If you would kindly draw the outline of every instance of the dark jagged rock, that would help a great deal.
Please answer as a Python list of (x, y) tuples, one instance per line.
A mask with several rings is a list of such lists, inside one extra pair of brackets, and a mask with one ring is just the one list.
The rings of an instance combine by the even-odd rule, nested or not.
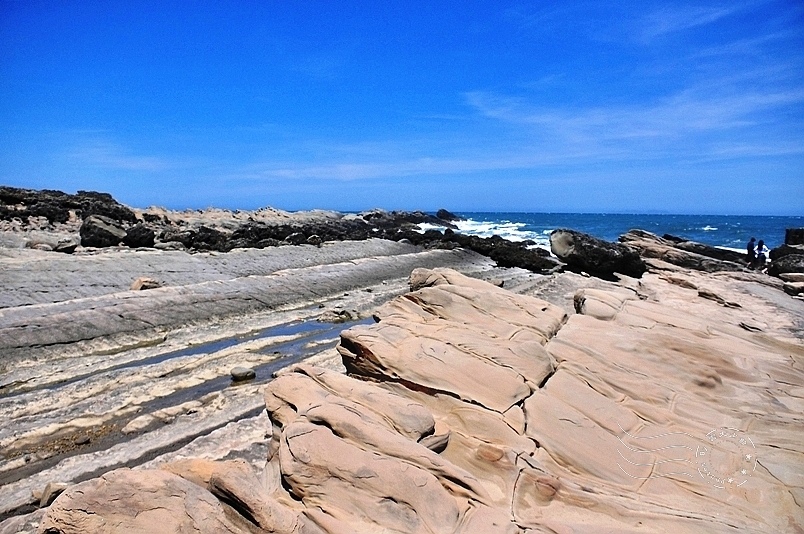
[(126, 235), (126, 231), (115, 221), (104, 216), (100, 215), (91, 215), (83, 221), (79, 231), (81, 238), (81, 245), (85, 247), (97, 247), (99, 248), (119, 245)]
[(787, 255), (796, 254), (800, 255), (804, 254), (804, 245), (791, 245), (786, 243), (782, 245), (773, 249), (769, 253), (769, 257), (773, 262)]
[(192, 242), (192, 247), (196, 249), (203, 250), (217, 251), (224, 252), (229, 250), (228, 243), (227, 245), (228, 238), (227, 234), (215, 229), (204, 226), (200, 226), (195, 233)]
[(680, 242), (676, 242), (674, 246), (679, 249), (684, 250), (723, 261), (728, 261), (738, 263), (745, 263), (746, 257), (745, 253), (722, 249), (696, 242), (684, 240)]
[(284, 240), (285, 243), (292, 245), (299, 245), (303, 244), (308, 240), (304, 233), (300, 232), (294, 232), (286, 237)]
[(189, 248), (192, 246), (195, 235), (195, 231), (190, 229), (178, 230), (168, 229), (161, 232), (159, 237), (162, 242), (176, 242), (181, 243), (184, 247)]
[(787, 228), (785, 234), (785, 245), (804, 245), (804, 228)]
[(455, 221), (462, 220), (462, 218), (449, 211), (445, 209), (439, 209), (436, 214), (437, 218), (443, 221), (448, 221), (450, 222)]
[(550, 238), (552, 252), (561, 260), (567, 263), (569, 267), (596, 275), (608, 277), (616, 273), (639, 278), (648, 269), (637, 252), (626, 246), (618, 243), (611, 243), (577, 231), (565, 229), (560, 229), (552, 232)]
[(68, 254), (73, 254), (79, 245), (71, 238), (59, 240), (59, 242), (53, 247), (53, 251)]
[(784, 273), (804, 273), (804, 254), (789, 254), (775, 260), (770, 263), (767, 273), (772, 276), (778, 276)]
[(144, 221), (150, 223), (167, 223), (169, 222), (166, 217), (164, 219), (158, 215), (150, 213), (143, 213), (142, 216)]
[(535, 248), (528, 248), (534, 242), (514, 242), (506, 240), (498, 236), (493, 236), (489, 238), (484, 238), (477, 236), (469, 236), (448, 231), (445, 232), (444, 240), (453, 241), (462, 247), (490, 257), (501, 267), (517, 267), (527, 269), (534, 272), (541, 273), (552, 271), (562, 265), (550, 256), (546, 250)]
[(681, 243), (687, 241), (686, 239), (678, 236), (673, 236), (675, 235), (665, 233), (662, 237), (662, 239), (675, 243)]
[(406, 225), (415, 225), (424, 223), (455, 228), (455, 225), (449, 221), (421, 211), (406, 212), (402, 211), (393, 211), (389, 212), (382, 210), (375, 210), (361, 214), (363, 219), (373, 225), (382, 228), (396, 227)]
[(160, 235), (160, 240), (164, 242), (179, 242), (187, 248), (202, 251), (214, 251), (225, 252), (231, 250), (232, 247), (228, 244), (229, 238), (227, 234), (216, 229), (204, 226), (200, 226), (194, 229), (170, 230), (165, 230)]
[(123, 242), (127, 246), (133, 248), (144, 247), (153, 248), (155, 243), (155, 232), (141, 223), (140, 222), (127, 230)]
[(133, 211), (114, 200), (110, 194), (88, 191), (78, 191), (75, 195), (53, 190), (34, 190), (0, 186), (0, 220), (10, 220), (16, 217), (26, 223), (29, 217), (46, 217), (50, 223), (63, 223), (69, 221), (71, 210), (79, 217), (85, 219), (92, 215), (100, 215), (115, 221), (132, 223), (136, 222), (136, 217)]

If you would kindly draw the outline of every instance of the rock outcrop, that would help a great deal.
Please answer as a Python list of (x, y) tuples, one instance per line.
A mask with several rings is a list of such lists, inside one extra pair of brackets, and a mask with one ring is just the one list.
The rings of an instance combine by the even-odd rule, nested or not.
[(552, 232), (550, 236), (551, 251), (571, 268), (597, 275), (610, 276), (617, 273), (633, 277), (640, 277), (647, 269), (644, 263), (636, 252), (630, 248), (618, 243), (611, 243), (577, 231), (565, 229), (560, 229)]
[(693, 245), (687, 241), (678, 242), (673, 240), (669, 240), (643, 230), (632, 230), (619, 237), (620, 242), (637, 251), (644, 258), (658, 259), (670, 264), (685, 268), (708, 272), (729, 271), (743, 271), (746, 267), (744, 262), (728, 261), (720, 258), (727, 257), (719, 253), (712, 255), (706, 255), (702, 253), (711, 253), (710, 247)]
[(776, 276), (786, 273), (804, 273), (804, 254), (790, 254), (778, 258), (770, 263), (767, 271), (769, 275)]
[(109, 247), (119, 245), (127, 236), (126, 230), (119, 224), (115, 221), (107, 217), (99, 215), (91, 215), (82, 222), (80, 229), (81, 245), (85, 247)]
[(154, 247), (155, 241), (155, 232), (141, 223), (138, 223), (128, 229), (123, 239), (123, 243), (127, 246), (133, 248), (143, 247), (150, 248)]
[[(435, 215), (423, 212), (372, 210), (358, 214), (316, 211), (292, 213), (267, 208), (251, 212), (230, 211), (214, 209), (173, 212), (160, 208), (134, 211), (118, 203), (107, 193), (81, 192), (71, 195), (57, 191), (37, 191), (0, 187), (0, 220), (14, 221), (13, 226), (22, 228), (45, 223), (48, 240), (30, 239), (24, 241), (22, 245), (41, 250), (56, 250), (56, 235), (66, 233), (80, 233), (82, 246), (101, 248), (122, 245), (132, 248), (152, 248), (196, 252), (229, 252), (236, 249), (308, 245), (319, 246), (328, 241), (363, 241), (377, 238), (410, 243), (429, 249), (454, 249), (460, 247), (491, 257), (500, 267), (518, 267), (541, 273), (548, 273), (560, 268), (560, 264), (545, 251), (533, 247), (534, 242), (513, 242), (496, 236), (489, 238), (462, 235), (454, 232), (456, 215), (442, 209)], [(422, 233), (419, 227), (420, 223), (434, 227)], [(60, 247), (59, 252), (74, 252), (76, 248)], [(83, 219), (80, 230), (75, 227)]]
[(134, 212), (129, 208), (118, 203), (107, 193), (87, 191), (79, 191), (74, 195), (52, 190), (33, 190), (16, 188), (5, 186), (0, 186), (0, 220), (10, 220), (14, 218), (25, 220), (31, 217), (44, 217), (51, 223), (66, 223), (73, 215), (85, 219), (91, 215), (100, 215), (116, 221), (133, 223), (137, 220)]
[[(653, 272), (624, 284), (584, 288), (574, 295), (576, 314), (568, 316), (562, 308), (535, 297), (516, 294), (447, 269), (413, 271), (410, 291), (377, 309), (375, 325), (353, 327), (343, 332), (337, 349), (349, 375), (303, 363), (284, 370), (264, 390), (264, 401), (271, 423), (264, 473), (226, 462), (188, 461), (164, 467), (168, 472), (120, 470), (67, 489), (45, 515), (39, 532), (70, 532), (103, 519), (111, 532), (172, 526), (205, 533), (202, 518), (221, 532), (419, 533), (652, 532), (786, 532), (803, 522), (804, 483), (797, 469), (804, 460), (801, 419), (804, 346), (795, 336), (804, 313), (798, 302), (783, 295), (784, 308), (765, 307), (727, 279), (686, 271), (668, 281)], [(757, 323), (753, 317), (764, 312), (775, 324)], [(701, 293), (742, 305), (729, 308)]]
[(785, 234), (785, 244), (790, 245), (804, 245), (804, 228), (787, 228)]

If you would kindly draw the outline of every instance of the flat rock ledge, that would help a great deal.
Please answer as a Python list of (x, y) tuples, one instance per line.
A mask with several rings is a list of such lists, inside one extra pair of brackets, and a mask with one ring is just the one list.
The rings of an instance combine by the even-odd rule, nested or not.
[[(647, 274), (641, 280), (579, 290), (574, 296), (575, 315), (536, 297), (516, 294), (447, 269), (415, 270), (411, 276), (411, 291), (379, 307), (374, 325), (353, 327), (343, 332), (337, 349), (349, 374), (301, 363), (284, 370), (263, 389), (270, 424), (266, 465), (260, 474), (244, 462), (182, 459), (155, 469), (116, 470), (66, 489), (53, 503), (39, 525), (39, 533), (134, 532), (415, 533), (796, 532), (804, 522), (804, 424), (804, 346), (782, 323), (803, 310), (762, 308), (727, 280), (703, 273)], [(730, 302), (742, 300), (742, 307), (726, 307), (697, 293), (704, 285)], [(750, 315), (764, 312), (778, 324), (751, 322)]]

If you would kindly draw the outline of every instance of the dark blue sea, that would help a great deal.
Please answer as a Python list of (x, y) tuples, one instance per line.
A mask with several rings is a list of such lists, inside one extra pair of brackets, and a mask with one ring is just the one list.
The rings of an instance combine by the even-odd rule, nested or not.
[(618, 237), (631, 229), (641, 229), (660, 235), (669, 234), (709, 245), (742, 250), (750, 238), (763, 239), (770, 249), (784, 244), (785, 228), (804, 228), (804, 216), (740, 216), (601, 214), (545, 213), (499, 213), (465, 212), (455, 214), (465, 218), (457, 224), (461, 232), (486, 237), (496, 234), (505, 238), (519, 241), (529, 239), (535, 241), (538, 245), (549, 249), (549, 235), (554, 229), (565, 228), (577, 230), (608, 241), (617, 241)]

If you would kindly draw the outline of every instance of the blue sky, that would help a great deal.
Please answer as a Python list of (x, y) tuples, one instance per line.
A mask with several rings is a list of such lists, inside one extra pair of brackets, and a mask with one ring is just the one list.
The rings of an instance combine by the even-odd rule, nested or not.
[(371, 208), (470, 211), (625, 212), (804, 215), (804, 5), (800, 0), (704, 2), (356, 2), (342, 1), (115, 2), (0, 0), (0, 183), (17, 187), (107, 191), (131, 206), (203, 207), (361, 210)]

